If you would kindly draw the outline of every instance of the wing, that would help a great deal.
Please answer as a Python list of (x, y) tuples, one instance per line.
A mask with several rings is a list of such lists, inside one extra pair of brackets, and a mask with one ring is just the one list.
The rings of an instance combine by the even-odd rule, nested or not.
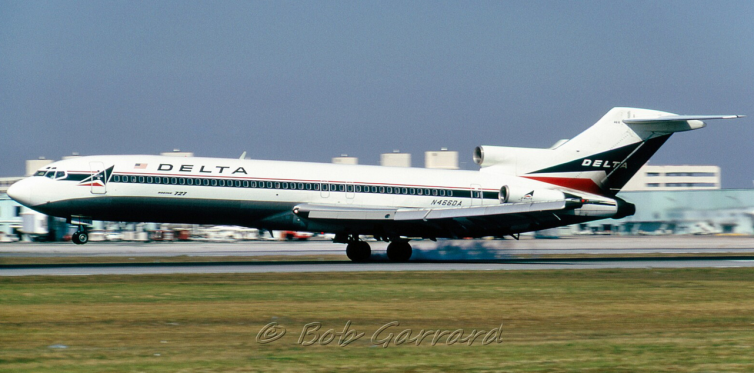
[[(321, 224), (333, 224), (352, 227), (356, 231), (361, 227), (368, 230), (377, 225), (387, 232), (394, 232), (400, 236), (456, 237), (495, 235), (511, 234), (511, 232), (542, 229), (562, 220), (558, 215), (582, 206), (582, 199), (567, 199), (558, 201), (526, 203), (511, 203), (492, 206), (460, 208), (389, 208), (367, 207), (348, 207), (306, 204), (296, 206), (293, 211), (300, 218)], [(542, 227), (532, 229), (529, 227)]]

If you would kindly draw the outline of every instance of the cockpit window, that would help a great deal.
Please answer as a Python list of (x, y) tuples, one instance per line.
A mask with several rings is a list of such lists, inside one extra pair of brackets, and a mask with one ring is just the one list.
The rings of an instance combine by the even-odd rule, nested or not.
[(40, 170), (36, 172), (33, 176), (44, 176), (46, 172), (46, 170)]
[(66, 171), (60, 170), (58, 170), (55, 174), (55, 179), (62, 179), (66, 178)]

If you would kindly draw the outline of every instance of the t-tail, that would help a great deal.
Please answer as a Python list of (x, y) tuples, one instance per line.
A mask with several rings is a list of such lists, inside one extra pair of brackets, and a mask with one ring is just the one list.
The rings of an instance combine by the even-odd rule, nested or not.
[(618, 107), (611, 110), (592, 126), (572, 139), (559, 141), (549, 149), (488, 146), (480, 146), (475, 149), (474, 161), (482, 167), (484, 172), (501, 172), (540, 181), (570, 189), (608, 196), (614, 196), (667, 140), (673, 133), (698, 129), (706, 126), (705, 120), (739, 118), (743, 115), (680, 115), (654, 110)]

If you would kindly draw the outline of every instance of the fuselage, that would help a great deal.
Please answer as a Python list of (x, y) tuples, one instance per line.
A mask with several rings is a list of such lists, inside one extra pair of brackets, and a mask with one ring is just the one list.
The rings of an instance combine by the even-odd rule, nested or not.
[[(302, 230), (321, 232), (370, 234), (392, 229), (394, 235), (409, 236), (448, 237), (456, 235), (439, 227), (412, 223), (394, 227), (376, 226), (371, 221), (324, 223), (301, 219), (291, 212), (300, 204), (336, 206), (371, 207), (392, 207), (406, 209), (451, 209), (501, 205), (500, 192), (502, 185), (522, 190), (552, 190), (554, 185), (524, 178), (481, 171), (447, 170), (275, 161), (189, 157), (183, 158), (146, 155), (122, 156), (88, 156), (55, 162), (38, 171), (36, 175), (16, 183), (9, 192), (13, 199), (39, 212), (69, 219), (78, 217), (93, 220), (237, 225), (269, 229)], [(574, 190), (563, 191), (595, 201), (605, 201), (606, 205), (585, 207), (559, 218), (554, 226), (605, 218), (616, 214), (614, 199)], [(468, 233), (469, 237), (510, 233), (497, 227), (486, 227), (482, 224)], [(547, 228), (540, 225), (521, 227), (519, 231)]]

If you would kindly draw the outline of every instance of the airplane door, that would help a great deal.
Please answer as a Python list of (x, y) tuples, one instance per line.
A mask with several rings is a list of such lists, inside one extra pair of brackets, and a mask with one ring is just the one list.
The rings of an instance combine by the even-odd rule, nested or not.
[(354, 182), (347, 182), (345, 188), (346, 186), (346, 200), (347, 204), (353, 204), (353, 203), (355, 196), (355, 187), (353, 183)]
[(106, 194), (106, 186), (105, 167), (103, 162), (90, 162), (91, 179), (90, 186), (92, 194)]
[(330, 184), (325, 181), (322, 181), (320, 185), (320, 194), (322, 198), (328, 198), (330, 194)]
[(470, 207), (473, 207), (482, 206), (482, 202), (483, 194), (482, 190), (481, 185), (477, 184), (471, 184), (471, 198)]

